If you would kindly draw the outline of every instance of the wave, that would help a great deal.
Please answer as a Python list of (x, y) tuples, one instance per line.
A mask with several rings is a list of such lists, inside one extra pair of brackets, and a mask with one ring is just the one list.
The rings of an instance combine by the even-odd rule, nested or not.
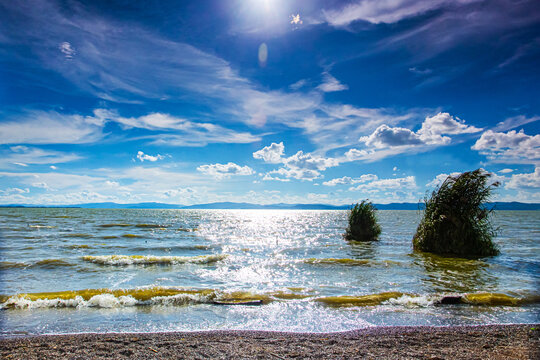
[(131, 265), (135, 264), (139, 265), (170, 264), (170, 265), (190, 263), (195, 264), (211, 264), (222, 260), (226, 258), (227, 254), (216, 254), (214, 255), (186, 256), (163, 256), (141, 255), (113, 255), (91, 256), (86, 256), (82, 257), (82, 260), (104, 265)]
[(304, 292), (296, 292), (289, 289), (259, 294), (246, 291), (233, 291), (209, 289), (198, 289), (171, 287), (143, 287), (134, 289), (91, 289), (68, 291), (18, 294), (12, 296), (0, 295), (0, 309), (22, 309), (76, 307), (98, 307), (102, 308), (144, 306), (181, 306), (193, 304), (238, 305), (263, 305), (276, 301), (299, 300), (311, 298), (317, 303), (334, 307), (354, 307), (383, 305), (384, 306), (409, 306), (419, 307), (436, 306), (443, 304), (442, 300), (446, 298), (458, 299), (459, 301), (451, 303), (466, 305), (505, 306), (512, 306), (540, 302), (540, 296), (519, 298), (497, 293), (482, 293), (455, 295), (442, 295), (438, 294), (424, 295), (405, 294), (400, 292), (387, 292), (357, 296), (345, 296), (323, 297), (317, 298)]
[(194, 304), (240, 305), (265, 305), (279, 298), (286, 292), (279, 292), (267, 294), (258, 294), (246, 291), (228, 291), (209, 289), (194, 289), (159, 287), (151, 287), (149, 288), (125, 289), (90, 289), (71, 291), (20, 294), (12, 296), (0, 296), (0, 309), (62, 308), (67, 307), (95, 307), (106, 308), (140, 306), (180, 306)]
[(126, 234), (122, 235), (122, 237), (127, 238), (138, 238), (142, 237), (140, 235), (130, 234)]
[(364, 266), (379, 265), (383, 265), (387, 266), (391, 264), (399, 264), (399, 262), (389, 260), (379, 261), (367, 259), (361, 259), (339, 258), (309, 258), (302, 260), (304, 263), (316, 265), (333, 265), (356, 266)]
[(29, 225), (30, 228), (36, 228), (38, 229), (42, 228), (49, 229), (56, 228), (56, 226), (42, 225)]
[(398, 292), (384, 292), (380, 293), (357, 296), (337, 296), (316, 298), (315, 301), (331, 307), (354, 307), (384, 305), (415, 306), (422, 306), (420, 307), (447, 305), (451, 304), (493, 306), (516, 306), (540, 302), (540, 296), (536, 295), (523, 297), (514, 297), (509, 295), (498, 293), (481, 293), (459, 294), (445, 295), (437, 294), (421, 295), (409, 294)]

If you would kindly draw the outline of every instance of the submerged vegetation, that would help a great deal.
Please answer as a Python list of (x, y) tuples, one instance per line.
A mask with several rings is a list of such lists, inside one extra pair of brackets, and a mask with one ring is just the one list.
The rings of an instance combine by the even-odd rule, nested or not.
[(465, 172), (457, 176), (450, 176), (432, 193), (430, 197), (425, 199), (425, 208), (424, 215), (417, 229), (413, 242), (414, 249), (422, 251), (445, 255), (456, 255), (464, 257), (496, 256), (499, 252), (492, 239), (497, 234), (490, 220), (491, 210), (485, 209), (484, 204), (489, 198), (493, 189), (498, 186), (498, 182), (490, 183), (491, 174), (481, 169), (469, 172)]
[(353, 241), (376, 241), (381, 232), (380, 226), (378, 223), (375, 212), (376, 210), (371, 202), (364, 200), (359, 204), (353, 205), (348, 214), (348, 226), (344, 235), (343, 235), (346, 240)]

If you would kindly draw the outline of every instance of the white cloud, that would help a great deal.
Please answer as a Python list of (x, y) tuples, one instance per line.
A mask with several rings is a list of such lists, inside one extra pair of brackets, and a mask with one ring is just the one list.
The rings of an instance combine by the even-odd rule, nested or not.
[(76, 53), (76, 51), (74, 50), (69, 42), (62, 42), (58, 47), (61, 52), (66, 56), (64, 57), (71, 60)]
[(23, 143), (27, 144), (90, 143), (98, 141), (105, 137), (102, 130), (106, 123), (114, 122), (119, 124), (126, 130), (136, 128), (148, 130), (154, 133), (146, 136), (153, 144), (175, 146), (204, 146), (209, 143), (249, 143), (261, 140), (261, 136), (230, 129), (211, 123), (195, 122), (163, 113), (152, 113), (138, 117), (124, 118), (114, 111), (103, 109), (94, 109), (93, 116), (69, 115), (62, 114), (55, 112), (30, 112), (14, 117), (12, 121), (0, 123), (0, 144), (12, 144)]
[[(262, 179), (266, 181), (271, 180), (281, 181), (285, 182), (292, 178), (300, 180), (310, 181), (322, 177), (319, 171), (311, 169), (297, 168), (280, 168), (277, 170), (271, 171), (266, 174)], [(277, 176), (271, 176), (273, 175), (279, 175)]]
[(289, 86), (290, 89), (296, 91), (305, 86), (306, 84), (307, 86), (307, 80), (303, 79), (300, 80), (290, 85)]
[(278, 143), (273, 143), (269, 146), (264, 147), (264, 148), (253, 153), (253, 157), (256, 159), (261, 159), (265, 162), (270, 163), (281, 163), (283, 159), (282, 158), (284, 151), (284, 147), (283, 142)]
[(521, 130), (517, 132), (514, 130), (504, 133), (486, 130), (471, 148), (478, 151), (483, 155), (485, 155), (491, 160), (495, 162), (506, 163), (538, 163), (540, 160), (540, 135), (529, 136)]
[[(364, 142), (366, 146), (378, 149), (386, 149), (399, 148), (403, 149), (402, 151), (398, 149), (394, 152), (389, 152), (384, 155), (402, 152), (416, 147), (429, 145), (434, 146), (445, 145), (451, 143), (451, 138), (442, 134), (453, 135), (475, 133), (481, 131), (481, 129), (467, 125), (461, 120), (452, 116), (447, 113), (440, 113), (431, 117), (426, 117), (420, 129), (416, 132), (406, 128), (398, 127), (391, 127), (385, 124), (379, 126), (373, 133), (368, 136), (363, 136), (359, 138), (359, 142)], [(349, 158), (365, 159), (376, 154), (361, 153), (354, 148), (355, 152), (345, 154)]]
[(322, 83), (316, 88), (324, 92), (333, 92), (347, 90), (348, 86), (341, 83), (334, 77), (330, 74), (330, 73), (327, 72), (323, 73), (323, 83)]
[[(345, 26), (357, 20), (361, 20), (376, 24), (381, 23), (393, 23), (409, 17), (418, 15), (440, 7), (446, 3), (451, 3), (447, 0), (363, 0), (348, 4), (339, 9), (324, 11), (325, 20), (332, 26), (340, 27)], [(471, 2), (469, 1), (457, 0), (457, 2)]]
[(364, 142), (368, 147), (382, 148), (404, 146), (420, 145), (424, 144), (419, 135), (409, 129), (397, 127), (390, 127), (385, 124), (383, 124), (376, 129), (370, 136), (364, 136), (359, 139), (360, 142)]
[(447, 134), (454, 135), (480, 132), (483, 129), (464, 124), (464, 121), (456, 117), (455, 118), (448, 113), (443, 113), (441, 112), (436, 115), (431, 117), (427, 117), (423, 123), (421, 128), (418, 133), (426, 143), (437, 143), (438, 141), (432, 139), (438, 139), (438, 136), (442, 134)]
[(498, 132), (510, 130), (520, 126), (540, 120), (540, 116), (527, 117), (523, 115), (520, 115), (508, 118), (503, 121), (498, 123), (496, 127), (492, 129), (494, 132)]
[(516, 189), (520, 190), (527, 189), (540, 189), (540, 167), (536, 166), (534, 172), (532, 173), (517, 174), (513, 174), (510, 179), (505, 186), (506, 189)]
[(8, 188), (4, 190), (0, 190), (0, 194), (5, 195), (19, 194), (23, 194), (30, 193), (30, 190), (27, 188), (23, 189), (17, 188)]
[(336, 178), (329, 181), (323, 182), (323, 185), (328, 186), (334, 186), (343, 184), (348, 185), (352, 184), (361, 183), (377, 180), (378, 178), (376, 175), (372, 174), (364, 174), (357, 178), (352, 178), (347, 176), (340, 178)]
[(1, 152), (2, 156), (0, 158), (0, 167), (10, 167), (10, 164), (14, 164), (26, 167), (30, 164), (54, 164), (70, 162), (81, 159), (79, 155), (50, 150), (45, 150), (35, 147), (30, 147), (20, 145), (16, 146), (12, 146), (7, 150)]
[(504, 174), (510, 173), (514, 171), (514, 169), (505, 168), (505, 169), (500, 170), (497, 172)]
[(197, 191), (193, 189), (188, 187), (189, 188), (183, 188), (173, 189), (167, 190), (163, 192), (163, 197), (166, 198), (174, 198), (180, 196), (182, 197), (182, 200), (186, 200), (184, 199), (189, 198), (193, 197), (191, 196)]
[(445, 174), (443, 173), (438, 175), (431, 181), (426, 184), (426, 187), (434, 188), (439, 186), (450, 176), (454, 177), (462, 173), (458, 172), (454, 172), (449, 175), (450, 174)]
[(364, 150), (359, 150), (354, 148), (349, 150), (344, 154), (347, 160), (352, 161), (366, 159), (369, 155), (368, 151)]
[(228, 178), (233, 175), (242, 175), (242, 176), (255, 174), (251, 168), (247, 166), (243, 166), (243, 167), (231, 162), (225, 164), (218, 164), (220, 163), (198, 166), (197, 170), (203, 173), (214, 177), (220, 179)]
[(159, 131), (160, 135), (153, 136), (148, 137), (155, 139), (150, 143), (158, 145), (181, 146), (204, 146), (210, 143), (249, 143), (262, 140), (259, 135), (254, 135), (248, 132), (240, 132), (210, 123), (195, 122), (168, 114), (158, 113), (153, 113), (138, 117), (126, 118), (108, 110), (98, 109), (95, 112), (98, 117), (119, 123), (126, 129), (135, 128), (139, 128), (154, 131)]
[(102, 124), (98, 119), (91, 117), (85, 117), (78, 115), (66, 115), (55, 112), (31, 111), (20, 115), (14, 116), (0, 123), (0, 144), (70, 144), (91, 143), (99, 140), (103, 137), (102, 128)]
[(283, 144), (272, 143), (272, 145), (266, 147), (254, 153), (253, 157), (263, 159), (267, 162), (278, 163), (283, 163), (284, 167), (269, 172), (264, 175), (263, 180), (289, 181), (291, 178), (310, 181), (321, 177), (320, 171), (323, 171), (330, 167), (338, 166), (340, 161), (334, 158), (329, 158), (299, 151), (296, 154), (286, 158), (282, 157), (284, 149)]
[(411, 190), (417, 188), (416, 182), (414, 176), (408, 176), (403, 178), (385, 179), (381, 179), (359, 185), (355, 187), (351, 187), (349, 190), (353, 191), (370, 190), (382, 191), (385, 190)]
[(53, 170), (57, 170), (58, 168), (56, 166), (52, 165), (49, 167)]
[(137, 159), (138, 159), (142, 162), (146, 160), (151, 162), (155, 162), (155, 161), (164, 159), (164, 156), (158, 154), (154, 156), (152, 156), (147, 154), (143, 154), (145, 153), (141, 151), (138, 151), (137, 155)]
[(290, 157), (283, 159), (283, 163), (288, 167), (292, 169), (301, 169), (316, 170), (323, 171), (330, 167), (333, 167), (339, 165), (339, 160), (332, 158), (327, 158), (319, 156), (313, 155), (309, 153), (304, 154), (303, 151), (298, 151), (296, 154)]

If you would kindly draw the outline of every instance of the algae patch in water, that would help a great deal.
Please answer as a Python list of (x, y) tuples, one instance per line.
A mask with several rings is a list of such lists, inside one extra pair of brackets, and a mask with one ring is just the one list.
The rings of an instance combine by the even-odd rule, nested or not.
[(211, 264), (223, 260), (228, 256), (225, 254), (217, 254), (215, 255), (185, 256), (163, 256), (141, 255), (113, 255), (91, 256), (86, 256), (82, 257), (83, 260), (99, 264), (106, 265), (154, 265), (161, 264), (165, 265), (184, 264), (188, 263), (197, 264)]

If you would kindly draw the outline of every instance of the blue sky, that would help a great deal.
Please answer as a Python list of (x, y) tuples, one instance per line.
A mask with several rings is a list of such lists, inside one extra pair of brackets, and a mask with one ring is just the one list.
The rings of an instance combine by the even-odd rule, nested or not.
[(367, 198), (379, 203), (419, 201), (449, 174), (482, 168), (492, 173), (500, 184), (495, 200), (540, 202), (540, 89), (540, 7), (531, 0), (411, 0), (316, 1), (258, 0), (204, 1), (0, 1), (0, 204), (65, 204), (112, 201), (123, 203), (154, 201), (185, 205), (221, 201), (264, 203), (313, 203), (346, 204)]

